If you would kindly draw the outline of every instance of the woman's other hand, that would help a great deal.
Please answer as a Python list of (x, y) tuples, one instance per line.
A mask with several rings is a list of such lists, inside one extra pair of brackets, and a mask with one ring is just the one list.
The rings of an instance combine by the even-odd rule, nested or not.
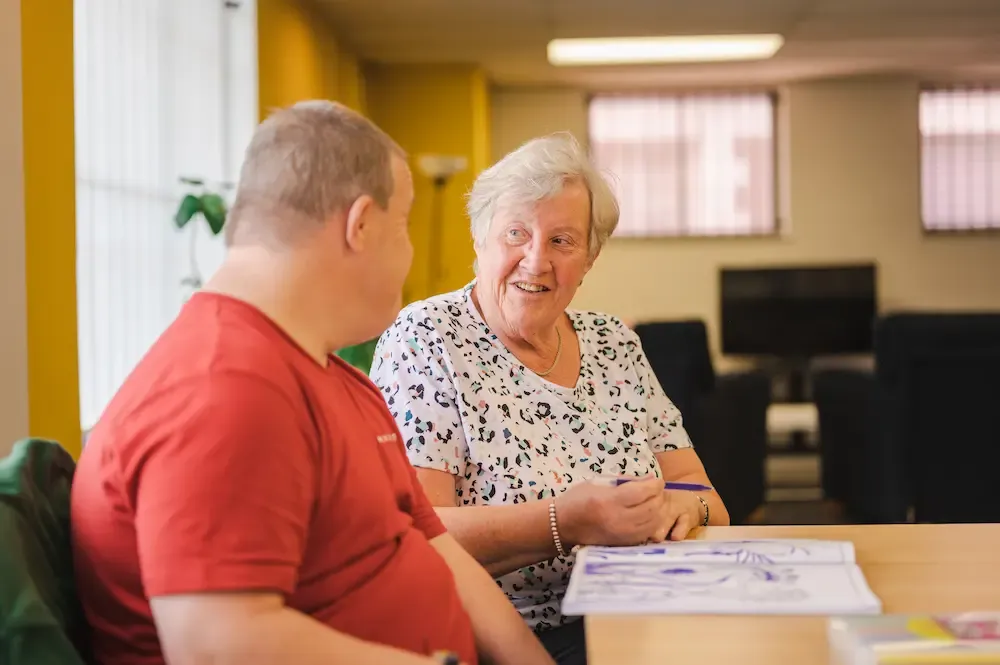
[(584, 482), (575, 485), (558, 498), (556, 504), (557, 518), (561, 539), (570, 547), (577, 545), (634, 545), (648, 541), (663, 524), (665, 505), (668, 499), (661, 478), (652, 477), (644, 480), (638, 480), (617, 486), (606, 486), (595, 483)]
[(654, 533), (651, 539), (656, 542), (661, 542), (668, 539), (676, 541), (685, 539), (692, 529), (702, 524), (704, 519), (704, 505), (694, 492), (668, 490), (663, 492), (665, 499), (662, 505), (659, 526)]

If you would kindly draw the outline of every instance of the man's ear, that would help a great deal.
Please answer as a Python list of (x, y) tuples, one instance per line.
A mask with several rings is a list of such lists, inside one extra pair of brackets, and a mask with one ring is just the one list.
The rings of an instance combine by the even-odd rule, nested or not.
[(370, 232), (371, 217), (369, 213), (375, 201), (368, 195), (362, 195), (355, 200), (347, 210), (345, 236), (347, 246), (354, 252), (363, 251), (368, 236)]

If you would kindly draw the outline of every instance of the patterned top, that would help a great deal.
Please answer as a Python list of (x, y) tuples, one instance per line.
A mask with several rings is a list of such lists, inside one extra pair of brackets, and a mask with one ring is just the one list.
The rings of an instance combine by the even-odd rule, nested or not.
[[(568, 311), (582, 351), (580, 376), (574, 389), (547, 382), (520, 363), (488, 328), (471, 299), (472, 283), (461, 290), (409, 305), (380, 339), (371, 372), (401, 430), (412, 465), (447, 471), (458, 477), (459, 505), (497, 505), (548, 499), (568, 489), (570, 483), (600, 475), (643, 475), (660, 472), (654, 453), (691, 446), (678, 410), (667, 398), (647, 363), (637, 336), (617, 319), (598, 313)], [(540, 631), (566, 622), (559, 611), (573, 561), (573, 554), (523, 568), (497, 580), (529, 625)]]

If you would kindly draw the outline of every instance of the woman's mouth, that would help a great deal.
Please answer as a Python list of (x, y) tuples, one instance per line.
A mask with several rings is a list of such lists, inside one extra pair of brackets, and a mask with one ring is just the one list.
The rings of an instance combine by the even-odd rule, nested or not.
[(513, 285), (520, 290), (527, 293), (540, 293), (549, 291), (549, 288), (540, 284), (528, 282), (514, 282)]

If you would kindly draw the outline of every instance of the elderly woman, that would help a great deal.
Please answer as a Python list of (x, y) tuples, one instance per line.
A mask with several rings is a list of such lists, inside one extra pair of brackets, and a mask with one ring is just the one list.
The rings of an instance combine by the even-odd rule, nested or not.
[[(530, 141), (481, 174), (469, 195), (468, 210), (477, 258), (476, 279), (463, 289), (409, 305), (379, 341), (371, 373), (399, 425), (418, 478), (452, 535), (498, 579), (499, 583), (560, 664), (585, 663), (582, 622), (560, 615), (560, 603), (569, 579), (575, 545), (624, 545), (683, 538), (696, 526), (729, 523), (726, 508), (714, 492), (665, 491), (663, 479), (711, 485), (682, 425), (680, 414), (662, 390), (644, 356), (636, 335), (612, 316), (566, 309), (618, 222), (618, 206), (609, 187), (571, 136), (556, 135)], [(617, 486), (600, 481), (608, 476), (637, 479)]]

